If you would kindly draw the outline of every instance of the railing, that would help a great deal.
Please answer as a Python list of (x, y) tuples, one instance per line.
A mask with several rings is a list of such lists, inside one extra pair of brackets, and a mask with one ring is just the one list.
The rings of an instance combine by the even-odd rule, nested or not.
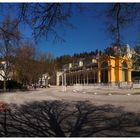
[(140, 89), (140, 82), (133, 82), (133, 88), (138, 89)]
[(133, 83), (121, 82), (119, 83), (118, 84), (118, 88), (125, 89), (132, 89), (133, 87)]
[(133, 83), (121, 82), (119, 83), (101, 83), (87, 84), (76, 84), (72, 85), (75, 87), (73, 88), (77, 90), (90, 89), (100, 89), (98, 88), (107, 89), (140, 89), (140, 83)]
[(111, 85), (108, 83), (99, 83), (101, 84), (97, 83), (93, 83), (95, 84), (74, 84), (74, 89), (77, 90), (86, 90), (97, 89), (104, 88), (102, 89), (114, 88), (112, 89), (117, 88), (119, 87), (115, 85)]

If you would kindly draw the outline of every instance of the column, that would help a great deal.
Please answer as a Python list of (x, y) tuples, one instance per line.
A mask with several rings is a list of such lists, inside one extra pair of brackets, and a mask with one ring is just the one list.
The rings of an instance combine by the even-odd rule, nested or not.
[(131, 68), (128, 68), (127, 77), (128, 75), (127, 80), (127, 82), (130, 83), (132, 82), (131, 77)]
[(79, 82), (79, 72), (77, 75), (77, 85)]
[(62, 87), (64, 85), (63, 78), (63, 73), (62, 76)]
[(73, 84), (75, 84), (75, 75), (73, 75)]
[(64, 85), (65, 87), (67, 83), (66, 72), (64, 74)]
[(80, 84), (80, 73), (78, 76), (78, 84)]
[(111, 83), (112, 79), (111, 81), (111, 68), (110, 67), (112, 66), (109, 66), (108, 69), (108, 83)]
[(93, 71), (93, 83), (95, 83), (95, 71)]
[(98, 73), (97, 82), (100, 83), (101, 81), (101, 76), (100, 78), (101, 72), (100, 68), (98, 68)]
[(76, 75), (76, 85), (77, 83), (77, 73)]
[(83, 74), (84, 78), (83, 76), (84, 80), (84, 86), (85, 84), (85, 73)]
[(71, 83), (73, 86), (73, 75), (72, 73), (71, 79)]
[(122, 65), (121, 60), (119, 60), (118, 69), (118, 82), (122, 82)]
[(87, 73), (87, 86), (88, 84), (88, 71)]
[(69, 73), (69, 83), (71, 86), (71, 75)]
[(71, 75), (71, 86), (73, 84), (72, 81), (73, 77), (72, 79), (73, 75)]

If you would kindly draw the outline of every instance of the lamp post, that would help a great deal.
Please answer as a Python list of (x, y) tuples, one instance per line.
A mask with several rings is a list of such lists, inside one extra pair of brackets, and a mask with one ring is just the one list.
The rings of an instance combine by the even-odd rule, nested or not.
[(66, 70), (65, 68), (62, 74), (62, 90), (65, 91), (66, 91), (66, 85), (67, 87), (66, 83), (67, 85), (66, 80)]
[(47, 76), (45, 74), (44, 78), (45, 84), (44, 83), (46, 89), (47, 83), (46, 85), (47, 81), (46, 83)]
[(66, 87), (66, 69), (64, 69), (64, 84)]

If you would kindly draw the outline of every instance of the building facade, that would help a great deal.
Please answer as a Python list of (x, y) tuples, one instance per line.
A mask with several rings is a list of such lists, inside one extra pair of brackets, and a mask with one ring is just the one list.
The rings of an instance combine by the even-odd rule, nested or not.
[(58, 72), (58, 71), (54, 73), (50, 78), (50, 84), (53, 85), (57, 85), (58, 86), (62, 84), (62, 76), (63, 72)]
[(43, 74), (41, 77), (40, 77), (38, 82), (39, 86), (43, 86), (41, 87), (45, 86), (48, 86), (50, 77), (48, 73)]
[(62, 73), (59, 77), (59, 85), (61, 85), (61, 83), (65, 83), (63, 81), (63, 75), (66, 74), (66, 83), (67, 85), (82, 84), (104, 83), (109, 83), (111, 84), (123, 82), (131, 83), (131, 79), (132, 65), (131, 59), (126, 55), (127, 56), (118, 56), (114, 57), (114, 56), (103, 55), (96, 58), (89, 60), (81, 60), (77, 63), (70, 63), (64, 66), (64, 69)]

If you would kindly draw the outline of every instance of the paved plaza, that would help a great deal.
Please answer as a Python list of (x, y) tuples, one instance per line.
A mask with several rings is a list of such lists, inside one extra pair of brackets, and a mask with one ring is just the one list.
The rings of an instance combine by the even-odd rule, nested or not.
[(7, 103), (18, 104), (18, 105), (23, 104), (30, 103), (36, 101), (52, 101), (56, 100), (63, 101), (88, 101), (96, 105), (101, 105), (108, 104), (113, 105), (117, 107), (121, 107), (120, 106), (124, 108), (124, 110), (133, 112), (140, 113), (140, 90), (138, 89), (123, 89), (103, 88), (91, 88), (91, 87), (84, 89), (84, 88), (80, 90), (80, 87), (78, 91), (78, 89), (73, 87), (74, 86), (67, 87), (67, 89), (65, 92), (64, 89), (60, 86), (52, 86), (49, 88), (38, 88), (37, 90), (22, 92), (21, 92), (1, 93), (0, 97), (0, 101), (3, 101)]

